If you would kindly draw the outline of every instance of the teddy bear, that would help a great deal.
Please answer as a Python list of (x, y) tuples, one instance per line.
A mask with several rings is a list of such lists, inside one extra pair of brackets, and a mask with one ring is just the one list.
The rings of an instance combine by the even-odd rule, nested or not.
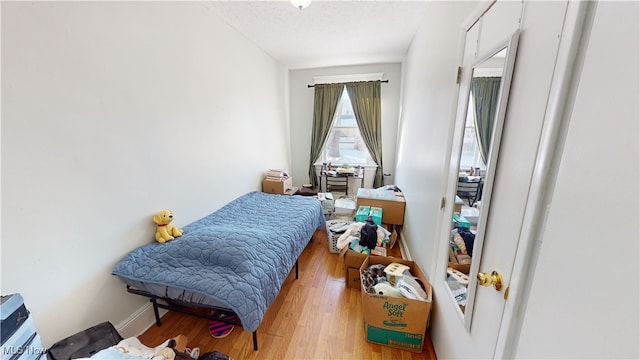
[(162, 210), (153, 216), (153, 220), (157, 225), (157, 230), (155, 236), (156, 241), (160, 243), (164, 243), (182, 235), (184, 230), (178, 228), (173, 224), (171, 223), (173, 219), (173, 214), (171, 210)]

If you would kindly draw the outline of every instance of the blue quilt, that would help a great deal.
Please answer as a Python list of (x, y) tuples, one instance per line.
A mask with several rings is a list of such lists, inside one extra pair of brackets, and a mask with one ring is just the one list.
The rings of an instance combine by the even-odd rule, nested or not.
[(116, 265), (112, 273), (120, 277), (148, 283), (174, 287), (203, 294), (224, 304), (238, 315), (245, 330), (252, 332), (257, 329), (268, 307), (278, 294), (282, 284), (316, 230), (324, 226), (325, 221), (320, 202), (314, 197), (278, 195), (255, 192), (250, 192), (234, 200), (217, 211), (184, 227), (182, 236), (163, 244), (153, 243), (135, 249)]

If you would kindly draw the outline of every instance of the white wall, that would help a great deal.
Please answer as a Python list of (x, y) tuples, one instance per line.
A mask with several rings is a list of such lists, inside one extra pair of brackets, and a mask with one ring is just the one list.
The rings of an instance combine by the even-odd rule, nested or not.
[[(310, 182), (308, 174), (313, 114), (314, 89), (306, 86), (313, 83), (313, 78), (319, 76), (329, 76), (374, 73), (384, 73), (383, 79), (390, 82), (381, 84), (381, 112), (383, 159), (383, 172), (392, 174), (389, 181), (393, 181), (394, 176), (393, 171), (395, 167), (396, 147), (401, 79), (401, 63), (377, 64), (297, 70), (290, 70), (289, 75), (291, 134), (291, 147), (292, 167), (289, 169), (293, 178), (294, 186), (301, 186), (301, 184)], [(369, 181), (372, 177), (367, 173), (365, 181)]]
[(287, 73), (274, 60), (206, 9), (206, 3), (168, 2), (2, 2), (2, 217), (1, 294), (23, 293), (45, 345), (106, 319), (117, 325), (146, 303), (146, 299), (126, 293), (124, 285), (110, 273), (115, 263), (131, 249), (152, 241), (155, 228), (150, 217), (159, 209), (170, 208), (175, 212), (177, 226), (183, 226), (213, 211), (240, 194), (259, 189), (263, 171), (269, 167), (289, 167), (286, 100)]
[(432, 277), (433, 256), (438, 238), (438, 231), (441, 217), (440, 202), (445, 190), (455, 112), (457, 90), (456, 77), (463, 21), (475, 6), (475, 2), (430, 2), (421, 26), (415, 36), (403, 64), (403, 82), (396, 169), (396, 184), (403, 190), (406, 202), (405, 218), (402, 234), (411, 256), (430, 277)]
[(638, 259), (639, 249), (637, 230), (639, 223), (639, 148), (638, 141), (640, 112), (639, 71), (639, 4), (635, 2), (606, 2), (598, 2), (573, 108), (569, 110), (570, 121), (543, 237), (536, 245), (539, 255), (516, 355), (517, 358), (617, 358), (636, 359), (640, 356)]
[[(602, 2), (597, 7), (608, 6), (596, 20), (593, 49), (585, 64), (585, 77), (580, 80), (580, 92), (571, 123), (556, 190), (551, 207), (519, 342), (514, 348), (516, 358), (638, 358), (638, 261), (623, 254), (638, 254), (638, 238), (634, 232), (638, 225), (638, 3)], [(407, 204), (403, 234), (412, 256), (425, 271), (432, 269), (432, 254), (438, 247), (439, 203), (444, 191), (449, 153), (455, 89), (448, 78), (447, 69), (455, 67), (460, 44), (455, 36), (464, 19), (453, 8), (435, 2), (415, 37), (403, 66), (403, 88), (396, 182), (405, 192)], [(500, 191), (495, 193), (491, 206), (509, 207), (514, 219), (522, 219), (547, 104), (559, 37), (550, 26), (562, 25), (564, 11), (562, 3), (544, 2), (525, 2), (523, 15), (506, 17), (496, 10), (488, 14), (495, 29), (509, 27), (522, 29), (508, 111), (511, 116), (505, 126), (500, 161), (502, 171), (498, 178)], [(439, 358), (475, 358), (473, 339), (460, 348), (459, 331), (465, 331), (456, 315), (444, 309), (453, 302), (446, 293), (435, 292), (430, 332)], [(499, 237), (518, 240), (519, 228), (503, 225)], [(480, 44), (479, 53), (485, 53), (493, 44)], [(466, 16), (473, 7), (464, 10), (464, 4), (457, 4)], [(611, 11), (622, 3), (627, 7)], [(490, 33), (483, 28), (483, 36), (490, 37)]]

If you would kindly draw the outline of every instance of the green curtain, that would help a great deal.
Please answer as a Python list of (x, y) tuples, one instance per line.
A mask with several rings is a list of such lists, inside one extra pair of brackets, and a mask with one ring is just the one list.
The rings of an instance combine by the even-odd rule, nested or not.
[(332, 122), (344, 89), (344, 84), (318, 84), (314, 86), (314, 103), (313, 122), (310, 154), (309, 177), (315, 189), (319, 185), (315, 169), (314, 163), (322, 151), (332, 126)]
[(361, 135), (372, 158), (378, 166), (375, 173), (373, 185), (374, 189), (383, 185), (382, 149), (381, 132), (381, 94), (380, 81), (369, 81), (367, 82), (361, 82), (347, 83), (346, 88), (353, 107), (354, 113)]
[(478, 77), (472, 79), (471, 86), (471, 90), (475, 106), (474, 116), (476, 135), (479, 151), (484, 164), (486, 165), (491, 141), (492, 130), (494, 125), (501, 82), (501, 77)]

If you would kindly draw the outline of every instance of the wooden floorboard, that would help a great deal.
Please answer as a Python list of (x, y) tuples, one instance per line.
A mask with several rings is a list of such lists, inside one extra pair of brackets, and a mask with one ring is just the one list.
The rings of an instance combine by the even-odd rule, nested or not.
[[(215, 350), (225, 353), (236, 360), (249, 359), (398, 359), (406, 360), (419, 359), (437, 359), (428, 332), (426, 336), (422, 354), (366, 342), (364, 332), (360, 290), (345, 287), (345, 268), (341, 257), (328, 251), (326, 232), (318, 230), (299, 258), (299, 279), (295, 279), (295, 271), (291, 272), (283, 284), (279, 294), (268, 309), (258, 330), (258, 351), (253, 350), (252, 334), (238, 327), (226, 338), (216, 339), (210, 336), (206, 319), (170, 311), (162, 319), (162, 327), (154, 325), (138, 338), (143, 344), (153, 347), (180, 334), (188, 336), (188, 347), (199, 347), (202, 353)], [(399, 256), (398, 245), (389, 254)]]

